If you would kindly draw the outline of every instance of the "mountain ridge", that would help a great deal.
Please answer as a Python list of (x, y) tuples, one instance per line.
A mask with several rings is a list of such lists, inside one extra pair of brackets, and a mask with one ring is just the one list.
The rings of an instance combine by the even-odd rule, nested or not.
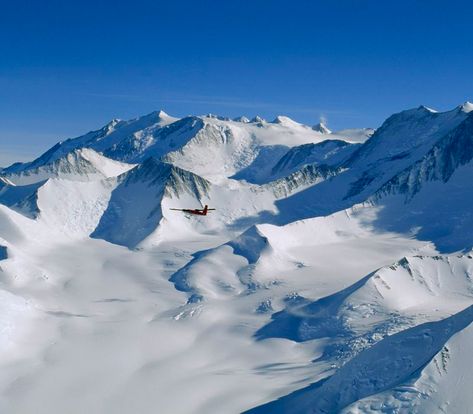
[[(213, 115), (174, 118), (161, 111), (126, 121), (115, 119), (98, 130), (58, 143), (32, 162), (14, 164), (0, 172), (0, 404), (7, 412), (68, 412), (74, 400), (76, 412), (172, 412), (177, 414), (237, 412), (300, 413), (414, 411), (425, 414), (455, 407), (456, 412), (467, 414), (472, 403), (465, 351), (472, 343), (473, 315), (473, 210), (473, 105), (467, 102), (443, 113), (423, 106), (393, 114), (376, 131), (367, 128), (332, 132), (321, 127), (319, 132), (282, 115), (270, 122), (259, 117), (234, 119)], [(466, 382), (454, 387), (451, 382), (460, 377)], [(207, 214), (192, 214), (207, 205)]]

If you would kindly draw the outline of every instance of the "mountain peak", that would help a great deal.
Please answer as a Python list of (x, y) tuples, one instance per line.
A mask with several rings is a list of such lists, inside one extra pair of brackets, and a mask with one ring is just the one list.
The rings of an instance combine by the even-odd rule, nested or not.
[(279, 115), (272, 121), (273, 124), (286, 125), (300, 125), (299, 123), (288, 117), (287, 116)]
[(435, 113), (439, 112), (435, 110), (424, 105), (420, 105), (417, 109), (424, 112)]
[(250, 122), (255, 123), (260, 123), (267, 122), (263, 118), (257, 115), (253, 118), (252, 118)]
[(467, 101), (458, 107), (461, 112), (468, 113), (472, 111), (473, 111), (473, 103)]
[(317, 132), (323, 134), (331, 134), (332, 132), (325, 124), (324, 122), (319, 122), (319, 123), (313, 126), (312, 129)]
[(123, 122), (122, 120), (118, 118), (114, 118), (109, 122), (101, 129), (103, 132), (103, 133), (105, 136), (110, 134), (115, 131), (116, 127)]
[(199, 199), (208, 193), (210, 186), (210, 182), (196, 174), (169, 163), (160, 160), (153, 157), (149, 157), (141, 164), (122, 175), (120, 181), (125, 184), (125, 187), (131, 184), (144, 184), (158, 188), (161, 188), (164, 194), (170, 197), (176, 196), (178, 198), (185, 193), (192, 195)]
[(154, 123), (160, 125), (165, 125), (169, 124), (178, 120), (178, 118), (173, 117), (168, 114), (165, 111), (161, 110), (157, 110), (159, 111), (154, 111), (147, 115), (145, 115), (136, 119), (136, 121), (143, 123), (149, 123), (150, 125)]
[(157, 116), (160, 118), (167, 118), (171, 116), (167, 114), (164, 110), (160, 109), (160, 110), (156, 112)]
[(169, 123), (173, 122), (178, 119), (170, 115), (163, 110), (161, 108), (160, 110), (152, 112), (152, 115), (157, 118), (159, 124), (160, 123)]
[(122, 121), (122, 120), (118, 118), (115, 118), (111, 120), (107, 125), (107, 126), (112, 127), (116, 126), (116, 125)]
[(189, 171), (183, 169), (170, 163), (164, 162), (154, 157), (148, 157), (145, 161), (134, 168), (125, 173), (128, 176), (132, 176), (134, 181), (137, 181), (138, 178), (143, 180), (161, 178), (170, 176), (175, 173), (179, 175), (190, 175), (198, 177), (198, 176)]
[(237, 117), (233, 119), (236, 122), (249, 123), (250, 121), (247, 117), (243, 116), (239, 116), (241, 117)]
[(142, 175), (147, 175), (150, 173), (154, 173), (165, 170), (170, 170), (171, 166), (170, 164), (162, 162), (154, 157), (148, 157), (144, 162), (128, 172), (131, 174)]

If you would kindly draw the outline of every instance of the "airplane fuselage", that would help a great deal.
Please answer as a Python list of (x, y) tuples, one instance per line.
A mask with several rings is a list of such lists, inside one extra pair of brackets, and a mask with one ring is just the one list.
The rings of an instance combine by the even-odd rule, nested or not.
[(205, 205), (204, 209), (177, 209), (171, 208), (171, 210), (184, 212), (185, 213), (194, 215), (205, 216), (207, 215), (209, 211), (214, 210), (216, 209), (211, 209), (208, 208), (208, 205)]

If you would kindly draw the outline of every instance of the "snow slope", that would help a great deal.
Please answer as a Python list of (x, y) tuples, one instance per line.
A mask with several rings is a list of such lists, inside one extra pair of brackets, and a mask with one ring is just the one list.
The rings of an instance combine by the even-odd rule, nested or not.
[(25, 185), (37, 183), (52, 178), (61, 178), (69, 180), (87, 181), (116, 176), (121, 174), (133, 167), (133, 165), (118, 162), (103, 156), (95, 151), (88, 148), (80, 148), (66, 154), (62, 157), (36, 167), (31, 166), (20, 171), (5, 174), (3, 179), (16, 185)]
[(187, 200), (200, 200), (207, 195), (210, 183), (204, 179), (174, 166), (149, 158), (149, 159), (119, 179), (120, 184), (112, 191), (110, 202), (92, 236), (105, 239), (113, 243), (130, 247), (135, 246), (149, 236), (155, 231), (163, 217), (161, 204), (164, 196), (170, 197), (174, 196), (178, 198), (185, 196)]
[(447, 340), (442, 348), (419, 373), (394, 390), (388, 390), (360, 400), (343, 410), (348, 413), (378, 413), (382, 408), (407, 412), (426, 413), (439, 412), (443, 413), (454, 412), (464, 412), (466, 407), (471, 407), (472, 401), (471, 393), (469, 391), (472, 379), (471, 374), (471, 354), (464, 351), (471, 348), (473, 325), (471, 323), (464, 328), (460, 330)]
[(402, 112), (389, 117), (384, 123), (365, 144), (358, 147), (346, 162), (342, 163), (343, 172), (330, 181), (306, 190), (278, 203), (278, 207), (282, 212), (280, 222), (284, 223), (301, 218), (317, 215), (325, 215), (348, 208), (367, 199), (379, 190), (396, 176), (419, 161), (431, 151), (436, 144), (452, 135), (457, 136), (463, 135), (467, 137), (469, 132), (462, 132), (471, 121), (471, 114), (468, 110), (469, 106), (463, 105), (451, 111), (440, 113), (422, 107)]
[[(469, 348), (472, 344), (473, 298), (472, 214), (473, 106), (467, 103), (444, 113), (421, 107), (390, 116), (380, 128), (332, 132), (322, 124), (313, 129), (281, 115), (270, 123), (260, 118), (231, 120), (213, 115), (175, 119), (161, 111), (128, 121), (113, 121), (101, 129), (56, 145), (36, 160), (1, 170), (0, 182), (0, 413), (173, 413), (395, 413), (471, 412)], [(214, 209), (206, 216), (194, 216), (174, 209), (202, 208), (205, 204)]]
[[(274, 413), (281, 412), (320, 413), (341, 412), (351, 403), (381, 391), (401, 385), (403, 381), (416, 376), (416, 372), (439, 354), (450, 338), (458, 332), (469, 326), (473, 320), (473, 307), (471, 306), (464, 310), (440, 321), (424, 323), (389, 336), (355, 356), (331, 377), (277, 402), (269, 406), (248, 412), (269, 412)], [(396, 410), (402, 413), (401, 403), (404, 405), (404, 412), (425, 412), (413, 401), (409, 403), (403, 400), (410, 397), (409, 393), (397, 404), (369, 404), (366, 411), (357, 404), (357, 408), (347, 408), (344, 412), (375, 412), (381, 410)], [(447, 409), (450, 397), (445, 401), (441, 401), (440, 406), (431, 401), (427, 402), (423, 408), (427, 405), (440, 411)], [(459, 412), (467, 412), (468, 407), (461, 403)]]

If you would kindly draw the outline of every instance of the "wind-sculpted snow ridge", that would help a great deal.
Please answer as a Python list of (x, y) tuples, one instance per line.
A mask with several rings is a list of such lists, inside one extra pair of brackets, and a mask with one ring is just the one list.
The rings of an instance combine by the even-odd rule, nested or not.
[[(314, 249), (321, 245), (339, 243), (367, 236), (368, 232), (362, 229), (355, 219), (351, 220), (346, 214), (330, 217), (295, 222), (284, 226), (265, 224), (254, 225), (233, 239), (217, 247), (195, 253), (192, 260), (184, 267), (171, 276), (170, 281), (174, 283), (178, 290), (190, 293), (190, 301), (200, 300), (208, 298), (223, 298), (252, 292), (256, 289), (266, 289), (270, 286), (282, 283), (277, 275), (304, 267), (303, 263), (299, 261), (297, 252), (301, 249)], [(337, 231), (341, 226), (345, 232)]]
[[(394, 388), (418, 377), (421, 370), (440, 353), (447, 343), (454, 335), (468, 327), (473, 321), (473, 305), (440, 321), (421, 324), (386, 337), (371, 347), (361, 352), (348, 362), (330, 377), (288, 396), (262, 407), (247, 412), (250, 413), (310, 413), (325, 414), (339, 412), (356, 401), (386, 390)], [(419, 399), (408, 405), (406, 412), (427, 412), (416, 407), (416, 401), (421, 407), (423, 402)], [(374, 413), (377, 407), (382, 413), (386, 407), (381, 405), (375, 405), (370, 407)], [(395, 404), (393, 409), (399, 413), (400, 404)], [(448, 407), (447, 401), (442, 401), (440, 406)], [(466, 413), (465, 406), (461, 405), (459, 410)], [(347, 412), (366, 412), (347, 409)], [(426, 399), (425, 405), (434, 406)]]
[[(257, 333), (258, 338), (282, 337), (297, 341), (332, 338), (333, 343), (321, 358), (332, 362), (332, 366), (338, 368), (331, 377), (252, 412), (313, 412), (320, 413), (337, 412), (353, 402), (389, 388), (394, 388), (416, 375), (416, 371), (430, 361), (451, 335), (473, 321), (473, 257), (469, 255), (454, 256), (414, 257), (405, 258), (391, 266), (383, 268), (369, 275), (342, 291), (311, 303), (306, 300), (289, 303), (287, 309), (273, 315), (273, 321)], [(466, 324), (459, 327), (444, 321), (431, 323), (432, 329), (425, 330), (423, 325), (413, 326), (423, 322), (447, 317), (452, 314), (463, 323), (468, 318)]]
[(349, 218), (345, 215), (336, 217), (322, 218), (292, 223), (283, 227), (267, 224), (254, 225), (233, 239), (217, 247), (195, 253), (192, 260), (184, 267), (172, 275), (170, 279), (175, 285), (178, 290), (190, 293), (190, 301), (200, 300), (208, 298), (216, 299), (250, 293), (258, 289), (266, 289), (270, 286), (277, 285), (282, 282), (277, 275), (293, 271), (305, 266), (298, 259), (297, 251), (301, 248), (315, 248), (326, 243), (330, 244), (354, 239), (366, 235), (355, 220), (345, 225), (343, 234), (337, 232), (337, 228)]
[(473, 326), (471, 322), (468, 326), (454, 334), (445, 344), (439, 352), (417, 373), (400, 385), (362, 399), (348, 406), (342, 412), (346, 414), (351, 413), (364, 413), (373, 414), (381, 412), (400, 412), (426, 414), (437, 412), (444, 413), (463, 413), (471, 407), (473, 402), (473, 397), (470, 392), (473, 379), (471, 367), (473, 361), (471, 352), (464, 352), (473, 346)]
[(252, 277), (252, 270), (263, 254), (271, 254), (271, 245), (258, 226), (253, 226), (235, 239), (216, 248), (196, 253), (190, 263), (171, 276), (170, 281), (174, 283), (177, 289), (191, 294), (189, 301), (190, 303), (208, 298), (224, 298), (229, 295), (238, 295), (249, 289), (253, 289), (259, 284)]
[(271, 337), (284, 337), (297, 341), (305, 341), (313, 339), (334, 336), (350, 336), (363, 334), (371, 330), (377, 332), (377, 325), (384, 330), (389, 323), (394, 330), (400, 327), (399, 317), (402, 313), (406, 320), (428, 309), (434, 309), (442, 314), (460, 310), (468, 303), (473, 302), (473, 258), (471, 255), (441, 256), (426, 257), (422, 256), (406, 257), (391, 266), (382, 268), (360, 280), (346, 289), (312, 303), (304, 302), (273, 315), (273, 321), (255, 335), (260, 339)]

